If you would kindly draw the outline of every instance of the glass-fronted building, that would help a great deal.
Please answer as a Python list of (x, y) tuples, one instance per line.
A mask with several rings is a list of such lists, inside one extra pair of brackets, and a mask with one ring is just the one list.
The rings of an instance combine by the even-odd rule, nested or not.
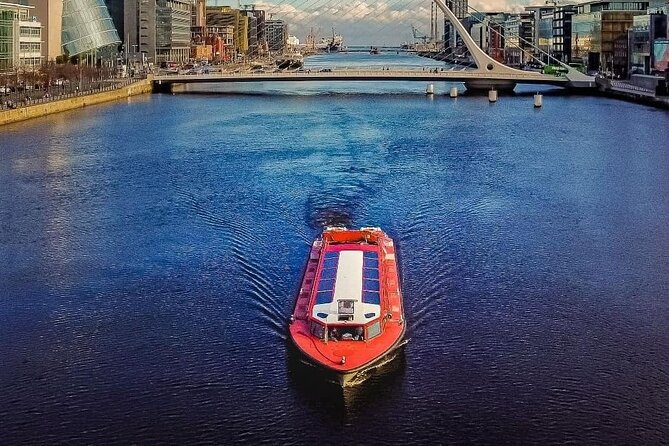
[(614, 57), (616, 52), (621, 53), (622, 44), (626, 42), (626, 36), (628, 31), (632, 26), (634, 16), (644, 14), (649, 3), (633, 1), (627, 2), (594, 1), (578, 5), (578, 13), (572, 16), (572, 60), (581, 62), (587, 67), (588, 71), (604, 71), (613, 73), (625, 77), (627, 70), (627, 64), (618, 62), (619, 58)]
[(663, 14), (646, 14), (634, 17), (633, 26), (630, 35), (630, 74), (651, 74), (654, 70), (655, 64), (655, 60), (653, 48), (657, 39), (667, 39), (667, 15)]
[(121, 43), (119, 36), (107, 9), (104, 0), (64, 0), (63, 5), (62, 30), (62, 46), (66, 54), (73, 56), (97, 51), (106, 47), (115, 47)]
[(534, 15), (531, 13), (521, 13), (511, 17), (504, 23), (505, 33), (505, 58), (505, 63), (510, 66), (520, 66), (532, 62), (534, 50), (532, 47), (534, 39)]
[(526, 50), (532, 61), (536, 63), (539, 61), (549, 63), (549, 59), (548, 54), (552, 55), (553, 37), (553, 18), (555, 6), (525, 6), (525, 12), (529, 14), (532, 19), (532, 34), (531, 39), (525, 39), (532, 44), (527, 46)]
[(553, 25), (554, 13), (551, 9), (550, 11), (539, 11), (540, 15), (537, 22), (536, 39), (536, 45), (540, 51), (537, 56), (543, 61), (547, 63), (553, 63), (545, 54), (553, 56), (554, 50)]

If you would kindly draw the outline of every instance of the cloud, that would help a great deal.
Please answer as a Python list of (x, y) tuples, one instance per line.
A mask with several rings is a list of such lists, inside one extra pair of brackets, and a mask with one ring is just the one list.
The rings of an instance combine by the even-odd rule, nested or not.
[(544, 2), (538, 1), (532, 2), (528, 0), (523, 2), (504, 0), (474, 0), (469, 3), (471, 7), (479, 11), (486, 12), (520, 12), (524, 10), (524, 6), (531, 4), (541, 4)]
[[(399, 44), (406, 41), (412, 41), (411, 25), (416, 26), (422, 33), (429, 34), (431, 1), (427, 0), (355, 0), (348, 2), (337, 0), (279, 0), (275, 2), (256, 2), (255, 7), (266, 11), (268, 17), (285, 20), (289, 26), (289, 32), (297, 36), (302, 40), (313, 30), (322, 37), (330, 34), (333, 28), (343, 35), (347, 45), (364, 44)], [(471, 6), (480, 11), (502, 11), (513, 12), (522, 11), (525, 4), (529, 4), (532, 0), (470, 0)], [(438, 31), (443, 30), (443, 14), (439, 12)], [(236, 2), (228, 2), (226, 3), (236, 8)]]

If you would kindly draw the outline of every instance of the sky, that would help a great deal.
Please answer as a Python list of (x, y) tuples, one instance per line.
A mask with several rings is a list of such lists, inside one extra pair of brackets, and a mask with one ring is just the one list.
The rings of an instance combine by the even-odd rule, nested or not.
[[(258, 1), (254, 3), (250, 0), (207, 0), (207, 6), (227, 6), (238, 7), (245, 4), (255, 4), (256, 8), (265, 10), (269, 14), (273, 14), (273, 18), (285, 20), (289, 26), (289, 33), (295, 35), (304, 43), (307, 35), (311, 32), (319, 38), (331, 36), (333, 27), (336, 33), (344, 36), (345, 45), (398, 45), (405, 42), (414, 42), (411, 29), (412, 24), (423, 34), (429, 34), (431, 0), (290, 0)], [(470, 6), (480, 11), (522, 11), (524, 6), (531, 4), (544, 4), (546, 0), (470, 0)], [(441, 12), (439, 21), (443, 21)]]

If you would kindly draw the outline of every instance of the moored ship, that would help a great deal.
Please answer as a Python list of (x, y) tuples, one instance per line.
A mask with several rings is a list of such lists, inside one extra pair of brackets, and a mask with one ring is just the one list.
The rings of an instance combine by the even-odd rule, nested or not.
[(302, 67), (304, 62), (304, 56), (300, 53), (289, 53), (278, 57), (275, 61), (277, 68), (282, 69), (297, 69)]
[(324, 52), (328, 53), (339, 52), (343, 50), (343, 45), (344, 39), (340, 34), (336, 34), (334, 28), (333, 28), (331, 37), (325, 37), (321, 38), (320, 42), (315, 45), (315, 48), (320, 52)]
[(379, 228), (364, 228), (353, 230), (338, 227), (325, 229), (320, 237), (313, 242), (302, 282), (295, 305), (289, 329), (292, 341), (308, 364), (316, 366), (344, 387), (353, 385), (364, 379), (368, 372), (392, 360), (401, 344), (406, 330), (396, 251), (392, 239)]

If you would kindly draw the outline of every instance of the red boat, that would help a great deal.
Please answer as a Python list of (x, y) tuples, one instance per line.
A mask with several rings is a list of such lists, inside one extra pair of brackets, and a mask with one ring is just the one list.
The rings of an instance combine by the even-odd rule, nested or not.
[(321, 237), (313, 242), (301, 286), (296, 301), (289, 329), (292, 341), (309, 364), (318, 366), (343, 386), (350, 386), (363, 380), (369, 370), (376, 368), (390, 361), (401, 344), (406, 330), (395, 247), (392, 239), (379, 228), (363, 228), (356, 230), (336, 227), (324, 229)]

